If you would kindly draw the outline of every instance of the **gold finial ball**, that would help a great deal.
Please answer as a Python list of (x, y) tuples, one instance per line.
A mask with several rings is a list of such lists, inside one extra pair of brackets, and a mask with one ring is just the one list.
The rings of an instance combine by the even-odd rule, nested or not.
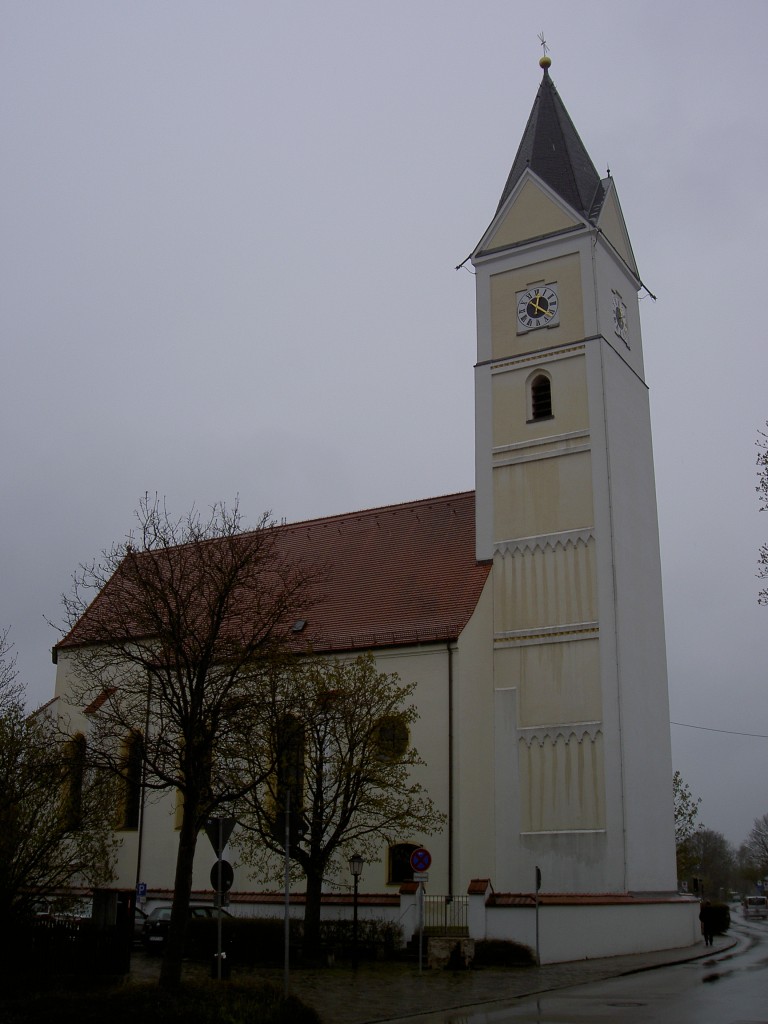
[(540, 67), (545, 70), (549, 68), (552, 62), (550, 57), (545, 55), (540, 58), (539, 63)]

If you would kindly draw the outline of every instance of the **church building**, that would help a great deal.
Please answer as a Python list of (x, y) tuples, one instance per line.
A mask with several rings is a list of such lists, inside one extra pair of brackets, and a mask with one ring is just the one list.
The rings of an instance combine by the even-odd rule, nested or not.
[[(411, 876), (407, 854), (420, 845), (431, 851), (428, 892), (457, 897), (473, 886), (487, 894), (532, 894), (540, 877), (540, 899), (557, 905), (677, 906), (670, 736), (661, 576), (648, 388), (645, 381), (638, 295), (642, 286), (613, 178), (599, 176), (553, 83), (545, 55), (538, 93), (495, 212), (470, 258), (476, 276), (477, 356), (475, 367), (476, 490), (276, 527), (287, 552), (327, 569), (326, 597), (308, 613), (301, 638), (313, 651), (341, 656), (372, 651), (379, 669), (415, 682), (419, 714), (410, 738), (427, 764), (419, 777), (447, 822), (440, 835), (416, 835), (366, 867), (360, 892), (395, 894)], [(173, 886), (173, 818), (159, 804), (148, 808), (140, 874), (150, 891), (167, 892)], [(77, 626), (56, 648), (58, 698), (65, 701), (79, 638)], [(124, 832), (117, 884), (136, 884), (137, 836)], [(681, 945), (665, 916), (648, 925), (644, 948)], [(195, 889), (209, 890), (210, 848), (198, 849)], [(232, 892), (258, 889), (258, 882), (238, 877)]]

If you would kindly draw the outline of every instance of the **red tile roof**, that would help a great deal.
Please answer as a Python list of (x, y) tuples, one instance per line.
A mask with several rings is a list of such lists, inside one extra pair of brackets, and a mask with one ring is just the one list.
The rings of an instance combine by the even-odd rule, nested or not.
[(102, 690), (94, 700), (83, 709), (83, 714), (88, 715), (95, 714), (116, 691), (116, 687), (110, 687)]
[[(490, 570), (490, 563), (478, 563), (475, 557), (474, 491), (439, 497), (274, 527), (280, 552), (290, 559), (300, 559), (302, 567), (323, 578), (318, 593), (310, 594), (306, 612), (297, 611), (297, 620), (306, 619), (306, 625), (291, 636), (296, 650), (336, 652), (447, 641), (458, 637), (474, 610)], [(94, 638), (89, 620), (98, 606), (98, 599), (57, 647), (70, 647)]]

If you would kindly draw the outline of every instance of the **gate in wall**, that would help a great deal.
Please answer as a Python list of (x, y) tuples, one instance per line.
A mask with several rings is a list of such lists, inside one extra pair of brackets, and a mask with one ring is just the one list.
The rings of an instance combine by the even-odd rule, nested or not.
[(431, 935), (454, 935), (461, 936), (468, 935), (468, 896), (441, 896), (424, 894), (424, 929)]

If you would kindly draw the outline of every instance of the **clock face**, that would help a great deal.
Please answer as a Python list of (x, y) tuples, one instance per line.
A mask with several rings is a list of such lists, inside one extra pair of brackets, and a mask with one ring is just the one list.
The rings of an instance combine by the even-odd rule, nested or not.
[(558, 297), (556, 289), (551, 285), (534, 287), (517, 294), (517, 316), (519, 327), (523, 330), (531, 330), (549, 325), (557, 321), (558, 313)]
[(627, 341), (628, 325), (626, 307), (617, 293), (614, 293), (613, 300), (613, 316), (615, 332), (622, 340)]

